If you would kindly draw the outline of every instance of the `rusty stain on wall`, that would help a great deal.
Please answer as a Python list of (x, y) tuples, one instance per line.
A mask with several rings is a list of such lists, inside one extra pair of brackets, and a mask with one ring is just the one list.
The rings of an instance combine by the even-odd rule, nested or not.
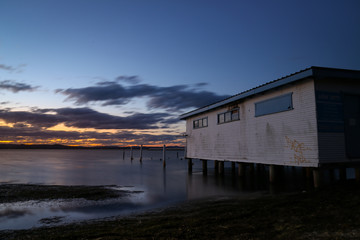
[(291, 139), (287, 136), (285, 136), (286, 141), (287, 143), (287, 147), (294, 151), (294, 155), (293, 160), (294, 158), (295, 163), (299, 164), (302, 163), (308, 163), (309, 161), (305, 158), (304, 153), (305, 151), (310, 150), (312, 150), (309, 148), (304, 146), (304, 143), (298, 141), (294, 139)]

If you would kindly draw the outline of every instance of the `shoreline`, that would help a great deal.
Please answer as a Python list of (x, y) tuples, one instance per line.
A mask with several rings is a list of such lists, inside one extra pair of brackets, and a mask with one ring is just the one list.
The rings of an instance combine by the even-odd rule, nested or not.
[(0, 231), (0, 239), (116, 239), (147, 239), (151, 238), (182, 239), (273, 239), (360, 239), (360, 233), (360, 188), (360, 184), (353, 181), (348, 181), (343, 184), (337, 184), (314, 191), (258, 197), (251, 199), (241, 199), (237, 197), (214, 198), (195, 200), (160, 209), (156, 209), (140, 214), (123, 217), (116, 217), (108, 219), (99, 219), (80, 222), (74, 224), (35, 228), (27, 230), (12, 230)]

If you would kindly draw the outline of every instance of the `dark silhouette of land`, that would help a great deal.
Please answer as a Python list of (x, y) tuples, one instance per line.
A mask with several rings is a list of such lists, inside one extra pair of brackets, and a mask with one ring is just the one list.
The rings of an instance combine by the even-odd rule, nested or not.
[[(107, 146), (98, 146), (94, 147), (86, 146), (70, 146), (58, 144), (54, 144), (50, 145), (46, 144), (36, 144), (32, 145), (24, 144), (0, 144), (0, 149), (106, 149), (114, 150), (119, 149), (130, 149), (130, 147)], [(167, 150), (183, 150), (184, 148), (185, 147), (177, 146), (169, 146), (168, 145)], [(162, 147), (152, 147), (143, 146), (143, 149), (154, 150), (162, 149)], [(139, 146), (134, 146), (133, 149), (138, 149), (141, 147)]]

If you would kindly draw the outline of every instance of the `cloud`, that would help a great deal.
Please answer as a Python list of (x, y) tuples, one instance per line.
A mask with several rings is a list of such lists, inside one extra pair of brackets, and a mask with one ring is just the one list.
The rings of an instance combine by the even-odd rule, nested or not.
[(0, 81), (0, 89), (2, 89), (10, 91), (14, 93), (16, 93), (22, 91), (33, 91), (37, 89), (39, 87), (35, 87), (28, 84), (21, 83), (11, 80), (3, 80), (5, 81)]
[(0, 141), (11, 141), (14, 143), (50, 143), (69, 144), (67, 145), (76, 144), (74, 145), (83, 144), (112, 145), (127, 145), (154, 144), (183, 144), (183, 137), (178, 135), (170, 134), (155, 135), (149, 134), (137, 134), (128, 130), (115, 133), (90, 131), (81, 132), (73, 131), (52, 131), (40, 128), (21, 125), (12, 127), (4, 126), (0, 126)]
[(23, 68), (24, 67), (27, 65), (23, 64), (16, 66), (18, 67), (9, 66), (11, 65), (0, 64), (0, 70), (3, 70), (11, 72), (15, 72), (19, 73), (22, 72)]
[(176, 123), (177, 120), (172, 119), (168, 113), (135, 113), (131, 115), (123, 117), (119, 116), (116, 116), (96, 111), (89, 108), (61, 108), (57, 109), (37, 109), (29, 112), (23, 111), (12, 111), (7, 109), (0, 110), (0, 118), (7, 123), (16, 124), (23, 124), (41, 128), (48, 128), (53, 127), (59, 124), (63, 124), (68, 127), (83, 128), (106, 129), (157, 129), (161, 127), (164, 127), (170, 124)]
[(9, 71), (13, 71), (16, 69), (13, 67), (8, 65), (0, 64), (0, 69)]
[(134, 98), (147, 97), (147, 107), (151, 109), (155, 108), (179, 111), (183, 109), (196, 107), (197, 108), (210, 104), (229, 97), (228, 95), (218, 95), (212, 92), (201, 90), (201, 88), (206, 84), (202, 83), (196, 84), (194, 89), (187, 85), (177, 85), (169, 87), (162, 87), (146, 84), (136, 84), (129, 86), (124, 86), (117, 82), (102, 82), (94, 86), (82, 88), (76, 88), (60, 89), (56, 90), (56, 93), (60, 93), (67, 96), (67, 100), (75, 101), (76, 105), (80, 105), (92, 102), (101, 102), (103, 106), (112, 105), (125, 105)]
[(116, 81), (121, 81), (132, 84), (137, 84), (141, 82), (140, 78), (137, 76), (118, 76), (116, 79)]

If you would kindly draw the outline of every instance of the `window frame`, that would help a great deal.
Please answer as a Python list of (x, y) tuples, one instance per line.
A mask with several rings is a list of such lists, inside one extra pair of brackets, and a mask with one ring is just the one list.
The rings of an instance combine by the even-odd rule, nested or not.
[[(217, 115), (217, 121), (218, 125), (221, 124), (237, 121), (241, 120), (240, 119), (240, 108), (235, 108), (225, 112), (219, 113)], [(236, 110), (237, 114), (235, 115), (234, 113)]]
[[(282, 112), (289, 111), (294, 109), (293, 102), (293, 92), (288, 93), (284, 94), (274, 97), (270, 98), (257, 102), (255, 102), (255, 117), (259, 117), (263, 116)], [(270, 103), (272, 108), (270, 108)], [(278, 101), (278, 103), (275, 102)]]
[[(200, 118), (193, 120), (193, 129), (198, 129), (208, 127), (208, 117), (202, 117), (204, 118)], [(207, 124), (204, 124), (205, 123)]]

